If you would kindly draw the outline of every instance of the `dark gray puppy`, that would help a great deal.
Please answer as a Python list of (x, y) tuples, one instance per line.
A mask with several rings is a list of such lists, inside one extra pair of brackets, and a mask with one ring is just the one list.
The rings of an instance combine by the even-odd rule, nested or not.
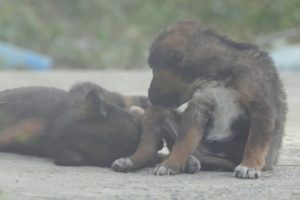
[(147, 97), (137, 96), (123, 96), (117, 93), (108, 91), (97, 85), (90, 83), (76, 84), (69, 92), (55, 88), (41, 87), (26, 87), (8, 90), (0, 92), (0, 151), (10, 152), (47, 157), (53, 158), (56, 164), (61, 165), (69, 165), (73, 166), (80, 165), (110, 166), (115, 159), (132, 154), (136, 149), (140, 139), (141, 131), (140, 117), (129, 112), (129, 108), (134, 105), (145, 109), (149, 105)]

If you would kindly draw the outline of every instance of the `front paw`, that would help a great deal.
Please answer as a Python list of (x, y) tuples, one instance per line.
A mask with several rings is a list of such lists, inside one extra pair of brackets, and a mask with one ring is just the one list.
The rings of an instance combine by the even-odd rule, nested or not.
[(181, 172), (180, 168), (172, 166), (168, 166), (168, 165), (161, 163), (163, 164), (159, 164), (155, 167), (154, 171), (154, 175), (160, 175), (158, 176), (169, 175), (173, 175), (181, 173)]
[(258, 170), (254, 168), (249, 168), (245, 166), (239, 165), (234, 169), (234, 173), (235, 177), (245, 179), (258, 179), (260, 176), (261, 171)]
[(132, 171), (134, 167), (133, 162), (128, 158), (121, 158), (116, 160), (112, 163), (112, 164), (111, 168), (115, 171), (120, 172), (125, 172)]

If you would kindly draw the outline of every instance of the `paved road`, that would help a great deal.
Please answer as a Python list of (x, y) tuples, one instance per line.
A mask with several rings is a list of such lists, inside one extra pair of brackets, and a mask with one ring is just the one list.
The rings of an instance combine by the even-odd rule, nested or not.
[[(0, 153), (0, 200), (9, 199), (14, 200), (57, 199), (70, 199), (74, 200), (91, 199), (195, 199), (290, 199), (300, 199), (300, 98), (300, 73), (281, 73), (288, 95), (289, 111), (285, 139), (279, 164), (274, 171), (264, 172), (260, 180), (241, 180), (234, 178), (232, 173), (210, 172), (203, 172), (193, 175), (180, 175), (169, 177), (157, 177), (152, 175), (153, 169), (149, 168), (132, 173), (124, 174), (114, 172), (107, 168), (89, 167), (57, 167), (50, 160), (12, 154)], [(100, 84), (106, 88), (126, 94), (145, 94), (152, 74), (148, 71), (62, 71), (40, 72), (0, 72), (0, 90), (22, 86), (35, 85), (52, 86), (67, 89), (76, 81), (90, 81)]]

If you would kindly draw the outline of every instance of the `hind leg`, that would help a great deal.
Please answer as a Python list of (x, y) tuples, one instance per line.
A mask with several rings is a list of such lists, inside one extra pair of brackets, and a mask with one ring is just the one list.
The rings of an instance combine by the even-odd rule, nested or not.
[(254, 179), (259, 178), (261, 171), (266, 163), (266, 159), (270, 146), (273, 135), (274, 129), (274, 116), (272, 110), (267, 108), (263, 108), (265, 109), (255, 110), (252, 112), (251, 123), (248, 139), (246, 144), (242, 161), (234, 170), (235, 177), (239, 178), (248, 179)]
[(27, 118), (29, 119), (25, 119), (21, 120), (13, 125), (1, 131), (0, 136), (0, 145), (3, 146), (8, 146), (16, 144), (24, 144), (28, 143), (37, 137), (43, 134), (44, 127), (45, 125), (43, 121), (39, 119), (31, 118)]
[(202, 168), (200, 168), (204, 171), (233, 171), (236, 164), (233, 162), (225, 158), (220, 157), (211, 155), (199, 155), (201, 156), (196, 156), (200, 161), (202, 165)]
[(1, 151), (17, 153), (31, 155), (44, 156), (43, 148), (40, 144), (40, 139), (44, 132), (45, 125), (44, 121), (40, 119), (30, 118), (25, 118), (11, 125), (8, 125), (7, 127), (0, 131), (0, 149)]

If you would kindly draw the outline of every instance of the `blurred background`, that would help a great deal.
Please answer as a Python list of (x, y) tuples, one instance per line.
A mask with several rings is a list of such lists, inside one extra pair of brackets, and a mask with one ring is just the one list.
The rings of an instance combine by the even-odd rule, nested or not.
[(63, 68), (80, 69), (140, 69), (147, 68), (146, 59), (149, 46), (154, 38), (165, 26), (178, 20), (195, 19), (206, 25), (238, 41), (251, 42), (258, 44), (272, 53), (283, 68), (297, 68), (300, 64), (300, 4), (300, 0), (253, 0), (249, 1), (237, 0), (149, 0), (145, 1), (135, 0), (36, 0), (0, 0), (0, 68), (59, 69)]

